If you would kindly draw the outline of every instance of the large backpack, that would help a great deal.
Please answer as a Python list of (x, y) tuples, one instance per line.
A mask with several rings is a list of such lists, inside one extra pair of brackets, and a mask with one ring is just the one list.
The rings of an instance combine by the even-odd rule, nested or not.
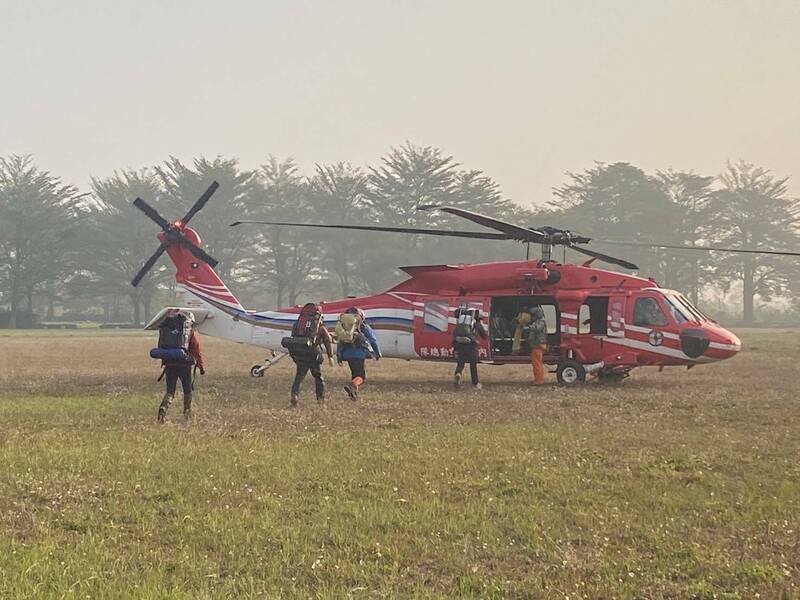
[(299, 316), (292, 329), (292, 336), (297, 337), (305, 337), (314, 340), (317, 336), (322, 319), (321, 311), (315, 304), (309, 303), (304, 306)]
[(153, 358), (170, 361), (189, 361), (188, 348), (194, 322), (191, 314), (179, 312), (164, 319), (159, 328), (158, 347), (151, 350), (149, 355)]
[(335, 335), (337, 344), (343, 344), (358, 345), (360, 341), (359, 322), (358, 314), (348, 313), (343, 313), (339, 315), (335, 329)]
[(322, 315), (318, 306), (310, 302), (304, 306), (292, 328), (292, 336), (281, 339), (281, 345), (287, 349), (293, 360), (312, 361), (321, 361), (322, 354), (317, 343), (318, 330), (322, 325)]
[(461, 344), (471, 344), (476, 342), (475, 336), (474, 327), (476, 317), (476, 310), (470, 309), (463, 309), (459, 308), (455, 314), (457, 321), (453, 336), (454, 342)]

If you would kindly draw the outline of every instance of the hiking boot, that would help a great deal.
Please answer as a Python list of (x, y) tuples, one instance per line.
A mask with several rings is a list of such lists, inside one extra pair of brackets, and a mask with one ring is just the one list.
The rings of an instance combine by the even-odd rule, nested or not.
[(299, 398), (298, 394), (292, 394), (290, 399), (290, 403), (292, 407), (294, 407), (298, 406)]
[(191, 409), (185, 409), (183, 413), (184, 419), (185, 422), (189, 422), (191, 420), (192, 412), (191, 414)]
[(480, 390), (482, 389), (482, 385), (481, 383), (477, 383), (473, 385), (473, 389), (476, 390)]
[(460, 386), (461, 377), (461, 373), (456, 373), (454, 376), (454, 383), (453, 381), (454, 388), (458, 389)]
[(346, 384), (343, 389), (347, 394), (350, 400), (355, 401), (357, 400), (358, 396), (357, 392), (357, 388), (351, 384)]
[(166, 412), (166, 408), (162, 406), (163, 407), (159, 407), (158, 411), (157, 420), (158, 423), (163, 424), (165, 421)]
[(323, 396), (318, 396), (316, 399), (318, 404), (320, 404), (321, 405), (325, 403), (325, 397)]

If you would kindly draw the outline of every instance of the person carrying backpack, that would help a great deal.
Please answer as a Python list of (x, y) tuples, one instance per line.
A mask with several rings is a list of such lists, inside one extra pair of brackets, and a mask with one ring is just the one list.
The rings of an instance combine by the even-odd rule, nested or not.
[(344, 386), (344, 390), (350, 399), (354, 401), (358, 399), (359, 388), (366, 380), (365, 360), (371, 357), (378, 361), (381, 357), (380, 349), (373, 329), (366, 323), (364, 312), (359, 308), (351, 307), (339, 316), (335, 331), (337, 346), (337, 361), (340, 366), (343, 361), (347, 361), (351, 374), (351, 383)]
[(321, 348), (324, 345), (328, 358), (329, 364), (333, 364), (332, 354), (331, 337), (324, 325), (321, 309), (315, 303), (308, 303), (302, 308), (298, 318), (293, 326), (291, 338), (284, 338), (281, 344), (288, 348), (290, 356), (296, 365), (296, 371), (291, 390), (290, 402), (292, 406), (298, 406), (300, 386), (306, 375), (310, 371), (315, 381), (315, 390), (317, 402), (324, 403), (325, 385), (321, 370), (323, 359)]
[(178, 379), (182, 384), (184, 407), (183, 413), (185, 420), (189, 420), (191, 416), (191, 411), (193, 387), (193, 366), (203, 374), (205, 373), (204, 362), (200, 346), (199, 335), (193, 328), (194, 319), (191, 313), (176, 312), (175, 314), (167, 316), (159, 328), (159, 348), (151, 351), (151, 356), (162, 357), (162, 364), (164, 368), (161, 377), (165, 378), (166, 389), (165, 394), (159, 406), (157, 418), (159, 423), (164, 423), (167, 411), (176, 393)]
[(478, 352), (478, 339), (487, 337), (487, 333), (481, 322), (479, 311), (462, 305), (455, 313), (456, 325), (453, 336), (453, 348), (457, 363), (454, 378), (454, 387), (459, 388), (465, 364), (469, 362), (471, 381), (474, 389), (481, 389), (478, 375), (477, 364), (479, 359)]

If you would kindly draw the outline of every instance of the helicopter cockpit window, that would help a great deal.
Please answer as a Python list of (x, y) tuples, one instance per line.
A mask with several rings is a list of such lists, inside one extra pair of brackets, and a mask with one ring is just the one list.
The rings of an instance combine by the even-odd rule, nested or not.
[(675, 297), (680, 304), (692, 314), (697, 321), (701, 322), (710, 320), (703, 312), (694, 305), (684, 296), (680, 294), (675, 294)]
[(683, 308), (678, 300), (667, 295), (665, 298), (670, 308), (670, 310), (674, 319), (679, 325), (687, 322), (692, 318), (687, 314), (685, 306)]
[(667, 318), (655, 298), (640, 298), (636, 300), (634, 311), (634, 325), (646, 327), (659, 326), (666, 326), (668, 322)]

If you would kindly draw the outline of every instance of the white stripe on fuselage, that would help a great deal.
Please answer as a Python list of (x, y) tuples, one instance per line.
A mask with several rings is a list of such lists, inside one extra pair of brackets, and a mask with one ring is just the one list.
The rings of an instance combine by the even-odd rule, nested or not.
[(704, 363), (712, 362), (717, 360), (709, 357), (689, 358), (683, 351), (663, 346), (654, 346), (647, 342), (625, 338), (611, 338), (603, 336), (597, 338), (609, 343), (624, 346), (665, 356), (691, 362)]

